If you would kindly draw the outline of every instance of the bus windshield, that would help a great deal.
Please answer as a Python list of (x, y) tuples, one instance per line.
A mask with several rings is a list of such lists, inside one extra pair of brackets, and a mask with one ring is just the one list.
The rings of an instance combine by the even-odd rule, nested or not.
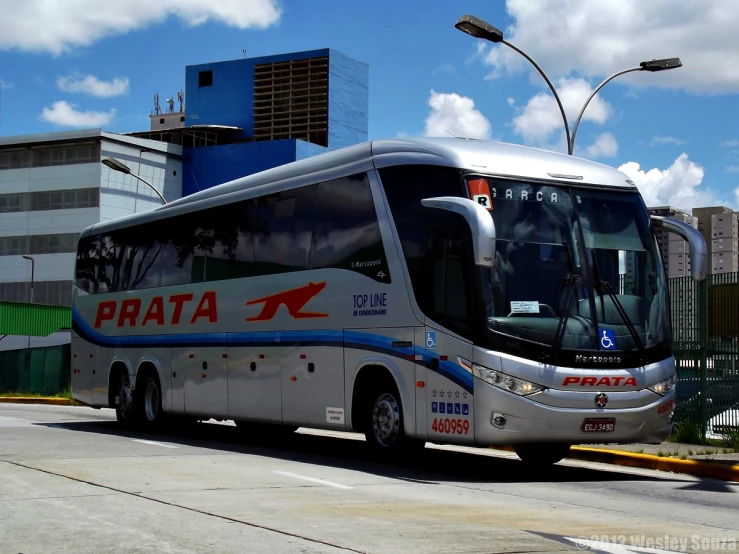
[[(496, 227), (496, 253), (493, 269), (485, 269), (483, 293), (490, 330), (557, 349), (624, 351), (641, 350), (663, 344), (670, 339), (667, 284), (657, 246), (649, 225), (649, 216), (639, 192), (552, 186), (482, 177), (489, 186), (492, 203), (489, 210)], [(468, 184), (476, 189), (480, 186), (481, 177), (468, 177)]]

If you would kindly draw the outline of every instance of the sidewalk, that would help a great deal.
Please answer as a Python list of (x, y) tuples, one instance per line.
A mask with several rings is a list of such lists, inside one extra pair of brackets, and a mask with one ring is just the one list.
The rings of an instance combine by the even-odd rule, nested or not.
[(696, 445), (669, 442), (665, 442), (660, 445), (633, 444), (623, 445), (596, 444), (594, 445), (579, 445), (583, 448), (593, 448), (632, 453), (644, 454), (654, 456), (671, 458), (704, 461), (710, 461), (739, 464), (739, 452), (732, 452), (732, 450), (724, 447), (720, 447)]

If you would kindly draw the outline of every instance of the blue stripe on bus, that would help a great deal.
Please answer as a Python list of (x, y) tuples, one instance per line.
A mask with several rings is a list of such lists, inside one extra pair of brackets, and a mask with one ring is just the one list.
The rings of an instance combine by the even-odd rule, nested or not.
[[(424, 366), (447, 378), (468, 392), (473, 394), (473, 376), (462, 367), (449, 361), (440, 361), (438, 367), (431, 368), (431, 358), (438, 358), (438, 354), (431, 354), (426, 349), (419, 347), (404, 348), (392, 346), (399, 339), (370, 333), (356, 331), (328, 330), (275, 331), (261, 332), (175, 334), (112, 336), (107, 336), (94, 330), (73, 307), (73, 330), (90, 343), (103, 347), (133, 348), (146, 346), (165, 347), (205, 346), (210, 347), (262, 346), (266, 347), (283, 346), (333, 346), (372, 351), (411, 361)], [(420, 355), (422, 360), (415, 360), (416, 355)]]

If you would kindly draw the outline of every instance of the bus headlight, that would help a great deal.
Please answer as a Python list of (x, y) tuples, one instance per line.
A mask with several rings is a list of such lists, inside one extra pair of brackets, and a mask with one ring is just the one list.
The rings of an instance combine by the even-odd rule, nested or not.
[(675, 373), (671, 377), (661, 382), (646, 388), (651, 391), (663, 396), (674, 390), (677, 383), (677, 377)]
[(542, 391), (544, 387), (534, 383), (493, 370), (474, 364), (472, 365), (473, 375), (486, 382), (501, 389), (508, 391), (521, 396), (527, 396)]

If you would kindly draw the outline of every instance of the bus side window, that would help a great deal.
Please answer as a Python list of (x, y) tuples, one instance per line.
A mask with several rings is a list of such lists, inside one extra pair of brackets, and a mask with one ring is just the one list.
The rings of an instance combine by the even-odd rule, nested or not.
[(309, 269), (311, 248), (313, 215), (316, 186), (311, 185), (259, 198), (254, 236), (254, 267), (256, 275), (268, 275)]
[(364, 173), (317, 184), (311, 259), (311, 269), (336, 268), (357, 272), (377, 281), (385, 283), (391, 283), (385, 252), (368, 176)]
[(89, 236), (79, 240), (78, 246), (76, 266), (76, 283), (79, 288), (89, 293), (93, 294), (97, 293), (97, 266), (99, 262), (99, 244), (97, 236)]

